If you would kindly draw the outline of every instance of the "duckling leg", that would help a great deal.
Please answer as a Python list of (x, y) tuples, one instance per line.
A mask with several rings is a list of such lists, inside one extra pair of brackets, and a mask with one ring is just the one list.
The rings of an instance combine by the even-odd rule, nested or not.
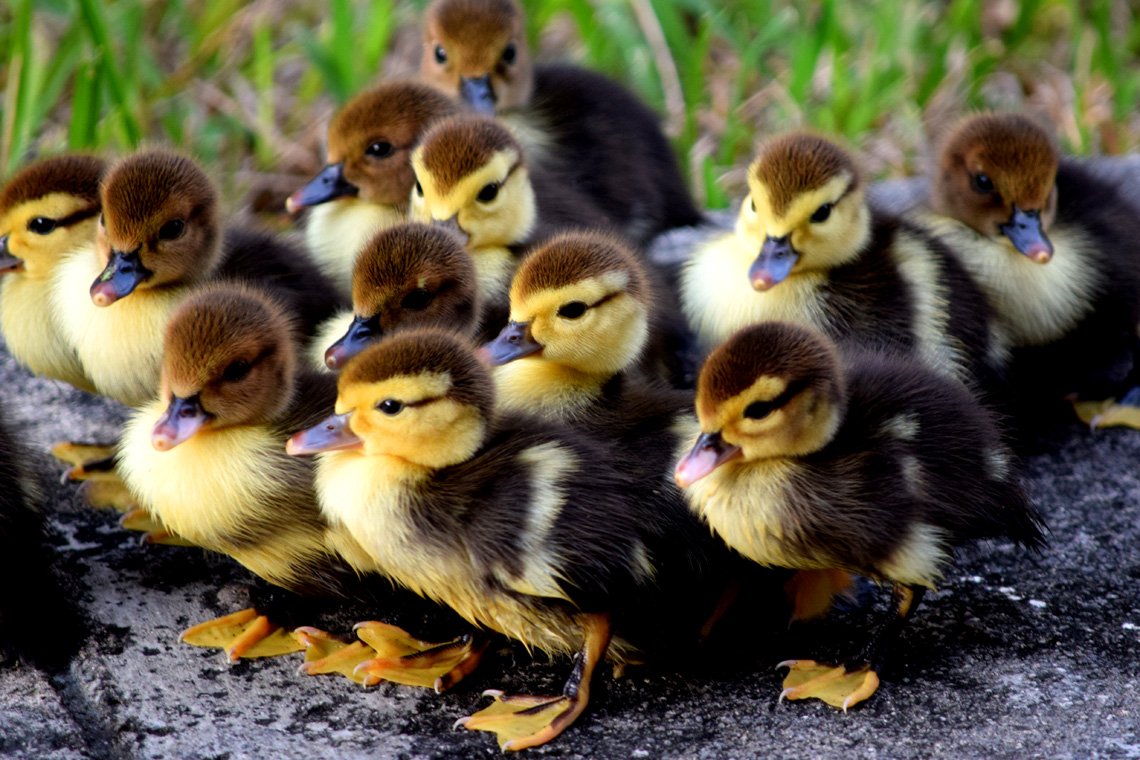
[(254, 658), (278, 656), (303, 650), (305, 646), (291, 633), (270, 622), (268, 618), (252, 607), (238, 612), (199, 624), (185, 630), (180, 636), (181, 641), (195, 646), (225, 649), (229, 661), (235, 662), (242, 658)]
[(887, 620), (872, 637), (859, 656), (844, 665), (830, 666), (808, 660), (790, 660), (780, 663), (777, 667), (789, 667), (780, 698), (792, 700), (817, 698), (845, 710), (870, 697), (877, 689), (887, 647), (899, 633), (925, 594), (925, 588), (896, 583), (893, 588), (891, 609)]
[(840, 570), (800, 570), (785, 584), (784, 589), (793, 606), (791, 621), (807, 620), (823, 616), (829, 611), (835, 595), (849, 593), (854, 581), (850, 573)]
[(515, 751), (544, 744), (555, 738), (583, 712), (588, 702), (590, 683), (594, 670), (604, 655), (611, 637), (610, 619), (608, 614), (592, 614), (583, 616), (584, 643), (561, 696), (550, 697), (509, 695), (497, 690), (484, 691), (484, 696), (494, 697), (494, 703), (473, 715), (459, 719), (454, 726), (470, 729), (494, 732), (503, 751)]
[(63, 480), (79, 481), (109, 477), (114, 478), (115, 458), (115, 445), (63, 442), (52, 446), (51, 452), (55, 457), (70, 466), (64, 473)]
[(1140, 429), (1140, 386), (1130, 389), (1120, 400), (1110, 399), (1103, 401), (1072, 401), (1077, 416), (1094, 430), (1100, 427), (1123, 426)]
[(150, 544), (159, 544), (177, 546), (192, 546), (196, 545), (170, 531), (159, 522), (155, 521), (149, 512), (140, 508), (135, 508), (125, 513), (119, 522), (122, 528), (143, 533), (142, 540)]
[(357, 624), (357, 633), (361, 640), (373, 647), (377, 656), (358, 664), (354, 670), (354, 676), (364, 676), (364, 683), (371, 684), (384, 680), (409, 685), (433, 688), (439, 694), (456, 684), (477, 667), (489, 643), (489, 638), (476, 632), (470, 632), (450, 642), (434, 644), (414, 638), (396, 626), (375, 622)]

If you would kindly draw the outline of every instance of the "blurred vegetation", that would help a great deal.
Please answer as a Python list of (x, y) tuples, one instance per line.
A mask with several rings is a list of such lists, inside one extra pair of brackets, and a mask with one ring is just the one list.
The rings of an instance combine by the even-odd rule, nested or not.
[[(722, 206), (740, 191), (742, 171), (759, 136), (804, 125), (844, 136), (877, 177), (920, 171), (930, 133), (969, 107), (1035, 108), (1054, 122), (1066, 148), (1077, 153), (1131, 151), (1140, 141), (1140, 10), (1127, 0), (824, 0), (812, 4), (775, 0), (525, 0), (531, 39), (541, 59), (571, 59), (621, 79), (660, 110), (698, 198), (711, 207)], [(7, 0), (0, 8), (0, 173), (6, 176), (34, 155), (68, 149), (127, 150), (147, 141), (180, 144), (213, 167), (230, 197), (269, 208), (321, 165), (326, 119), (352, 94), (386, 76), (410, 74), (418, 62), (420, 2), (401, 0)]]

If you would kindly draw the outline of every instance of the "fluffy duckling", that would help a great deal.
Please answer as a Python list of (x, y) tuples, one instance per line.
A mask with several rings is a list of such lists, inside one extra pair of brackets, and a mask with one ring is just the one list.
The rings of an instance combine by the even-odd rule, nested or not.
[(763, 565), (810, 569), (837, 568), (894, 584), (890, 618), (859, 655), (840, 668), (822, 667), (810, 661), (793, 661), (783, 695), (793, 700), (815, 696), (845, 709), (875, 692), (886, 646), (942, 574), (953, 547), (971, 539), (1004, 537), (1037, 550), (1044, 544), (1041, 521), (1021, 489), (1016, 461), (991, 417), (961, 384), (896, 355), (848, 350), (841, 357), (832, 341), (802, 326), (776, 322), (752, 326), (740, 331), (710, 355), (699, 376), (696, 406), (702, 432), (676, 467), (676, 481), (684, 488), (691, 505), (731, 547)]
[(19, 363), (36, 373), (60, 380), (89, 392), (95, 390), (73, 349), (61, 334), (50, 306), (49, 292), (55, 268), (68, 251), (91, 244), (100, 210), (99, 184), (106, 164), (95, 156), (69, 155), (46, 159), (31, 165), (16, 175), (0, 193), (0, 329), (9, 351)]
[(919, 357), (926, 364), (964, 380), (987, 376), (987, 367), (1000, 365), (1002, 359), (991, 350), (986, 300), (949, 248), (932, 235), (911, 224), (878, 215), (867, 206), (863, 181), (850, 155), (840, 147), (814, 134), (789, 134), (764, 143), (748, 172), (750, 195), (744, 199), (734, 232), (696, 251), (682, 275), (681, 305), (702, 345), (709, 350), (744, 326), (778, 319), (808, 325), (841, 342), (856, 342)]
[(535, 412), (554, 420), (581, 422), (592, 416), (605, 428), (609, 421), (622, 428), (623, 409), (640, 416), (652, 397), (672, 399), (666, 406), (679, 414), (688, 414), (691, 395), (657, 388), (653, 382), (664, 374), (660, 369), (673, 361), (682, 341), (671, 339), (662, 325), (665, 317), (644, 266), (626, 246), (610, 235), (588, 232), (572, 232), (559, 235), (537, 248), (522, 263), (512, 282), (510, 322), (484, 350), (492, 364), (501, 408)]
[(415, 592), (448, 605), (470, 622), (505, 634), (531, 647), (557, 654), (581, 654), (561, 696), (522, 697), (493, 692), (497, 703), (460, 723), (471, 729), (496, 731), (504, 749), (515, 750), (548, 742), (568, 726), (587, 706), (592, 672), (606, 654), (619, 663), (641, 655), (672, 635), (687, 636), (687, 621), (674, 619), (687, 603), (701, 576), (703, 560), (695, 549), (704, 533), (678, 501), (672, 511), (643, 508), (640, 491), (614, 466), (608, 449), (567, 429), (548, 427), (531, 418), (493, 414), (495, 395), (489, 370), (462, 339), (440, 330), (404, 331), (365, 349), (339, 375), (336, 415), (289, 441), (293, 452), (325, 451), (318, 464), (317, 485), (324, 514), (352, 533), (372, 558), (375, 569)]
[(98, 392), (133, 407), (150, 401), (158, 384), (164, 328), (173, 310), (195, 287), (214, 278), (246, 280), (259, 283), (287, 302), (308, 334), (336, 311), (341, 300), (332, 285), (302, 252), (264, 232), (229, 228), (223, 242), (216, 188), (191, 159), (170, 152), (152, 151), (135, 154), (111, 168), (101, 187), (102, 213), (93, 246), (75, 251), (58, 266), (51, 299), (62, 331)]
[(353, 97), (328, 127), (327, 166), (314, 179), (291, 195), (286, 204), (290, 214), (310, 207), (305, 231), (307, 243), (317, 262), (345, 294), (350, 291), (355, 255), (375, 232), (407, 219), (409, 198), (415, 179), (409, 160), (411, 150), (423, 131), (433, 120), (458, 112), (458, 104), (433, 87), (413, 82), (389, 82)]
[(545, 172), (530, 170), (520, 145), (510, 131), (490, 117), (463, 115), (440, 120), (428, 129), (411, 157), (416, 179), (412, 200), (412, 217), (417, 220), (441, 225), (461, 235), (474, 262), (480, 296), (489, 309), (509, 310), (508, 288), (521, 255), (530, 246), (562, 228), (606, 227), (608, 217), (588, 199), (578, 193), (568, 184), (555, 182)]
[(432, 84), (458, 96), (478, 113), (500, 115), (521, 141), (532, 164), (545, 167), (585, 193), (608, 213), (617, 227), (640, 246), (665, 229), (699, 223), (702, 219), (685, 187), (672, 147), (661, 131), (658, 116), (624, 87), (601, 75), (569, 65), (533, 66), (527, 41), (523, 8), (513, 0), (437, 0), (426, 10), (420, 75)]
[(439, 227), (412, 222), (400, 224), (375, 234), (360, 251), (354, 267), (353, 282), (353, 311), (347, 320), (340, 318), (330, 325), (328, 340), (314, 341), (314, 348), (320, 350), (317, 365), (336, 371), (365, 347), (397, 329), (426, 326), (451, 328), (468, 336), (488, 332), (482, 324), (474, 267), (471, 258), (455, 235)]
[[(988, 295), (1000, 327), (1014, 349), (1011, 372), (1014, 394), (1039, 417), (1041, 407), (1076, 392), (1087, 398), (1122, 397), (1137, 384), (1140, 362), (1137, 357), (1137, 327), (1140, 322), (1140, 215), (1110, 183), (1100, 180), (1074, 161), (1061, 159), (1050, 132), (1029, 117), (1011, 112), (970, 116), (954, 128), (943, 145), (932, 190), (933, 210), (944, 217), (934, 227), (959, 250), (963, 261)], [(1140, 389), (1125, 403), (1110, 410), (1102, 420), (1140, 426)]]

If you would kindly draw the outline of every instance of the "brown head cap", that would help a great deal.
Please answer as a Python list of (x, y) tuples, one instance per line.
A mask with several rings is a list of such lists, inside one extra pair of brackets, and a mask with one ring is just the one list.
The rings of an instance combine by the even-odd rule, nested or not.
[(99, 187), (106, 165), (103, 160), (94, 156), (78, 154), (53, 157), (39, 161), (27, 167), (13, 177), (0, 193), (0, 218), (19, 205), (55, 193), (63, 193), (82, 199), (93, 208), (99, 207)]
[(439, 191), (445, 194), (465, 177), (486, 165), (496, 153), (506, 150), (514, 150), (519, 163), (523, 163), (523, 152), (519, 144), (507, 128), (492, 118), (474, 115), (464, 114), (439, 121), (430, 127), (424, 136), (420, 148), (420, 158), (425, 169), (431, 174)]
[(628, 283), (623, 290), (644, 304), (649, 298), (646, 273), (636, 255), (618, 238), (602, 232), (566, 232), (554, 237), (527, 256), (519, 267), (512, 283), (512, 295), (525, 299), (539, 292), (558, 289), (579, 282), (613, 272), (628, 274)]
[(852, 179), (851, 190), (860, 184), (860, 174), (849, 153), (837, 145), (821, 137), (806, 133), (794, 133), (773, 138), (762, 145), (750, 171), (767, 189), (772, 212), (781, 217), (796, 199), (805, 193), (821, 188), (837, 176), (846, 175)]

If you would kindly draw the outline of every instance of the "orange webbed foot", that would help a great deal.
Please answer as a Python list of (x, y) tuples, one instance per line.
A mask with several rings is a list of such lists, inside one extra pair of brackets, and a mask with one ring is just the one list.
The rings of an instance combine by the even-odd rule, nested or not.
[(365, 684), (386, 680), (402, 684), (432, 688), (439, 693), (453, 686), (476, 668), (489, 642), (484, 636), (471, 633), (442, 644), (428, 642), (415, 638), (399, 627), (379, 622), (367, 622), (356, 625), (357, 636), (375, 651), (375, 657), (358, 663), (353, 674), (362, 677)]
[(853, 669), (843, 666), (832, 666), (809, 660), (788, 660), (778, 664), (777, 668), (788, 667), (789, 671), (784, 681), (780, 699), (795, 700), (817, 698), (845, 711), (868, 698), (878, 689), (879, 681), (877, 672), (869, 664)]
[(277, 656), (300, 651), (305, 648), (292, 634), (269, 621), (267, 617), (250, 608), (193, 626), (182, 632), (179, 640), (194, 646), (224, 649), (230, 662), (235, 662), (242, 658), (246, 659)]

